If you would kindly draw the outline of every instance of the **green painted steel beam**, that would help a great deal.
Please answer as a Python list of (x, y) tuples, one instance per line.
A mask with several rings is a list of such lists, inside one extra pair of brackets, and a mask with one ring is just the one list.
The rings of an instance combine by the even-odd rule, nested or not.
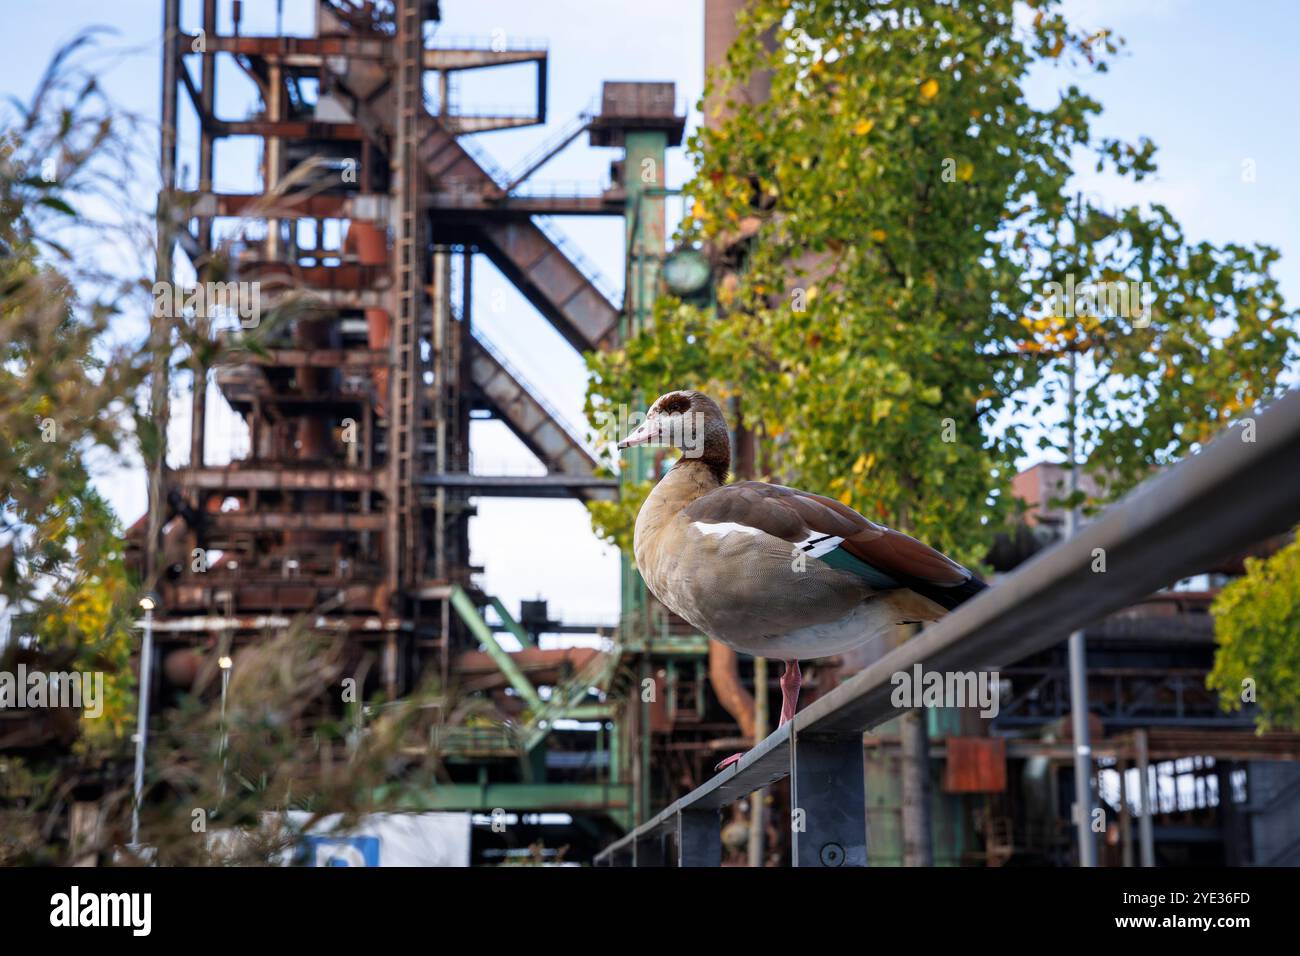
[(702, 634), (693, 635), (653, 636), (645, 640), (632, 636), (622, 641), (622, 651), (629, 653), (646, 653), (654, 655), (697, 656), (707, 656), (709, 649), (709, 638)]
[(583, 721), (596, 721), (613, 719), (616, 715), (615, 709), (609, 705), (599, 704), (571, 706), (559, 714), (559, 718)]
[(614, 784), (481, 784), (437, 784), (419, 793), (408, 793), (393, 804), (385, 800), (387, 788), (382, 788), (374, 794), (378, 801), (400, 811), (478, 811), (489, 813), (493, 810), (568, 812), (582, 810), (600, 810), (619, 811), (627, 808), (631, 799), (630, 786)]
[(508, 681), (535, 712), (542, 710), (545, 706), (536, 689), (507, 651), (503, 649), (468, 594), (460, 586), (453, 586), (449, 600), (471, 632), (483, 645), (491, 658)]
[(536, 645), (529, 634), (509, 612), (499, 598), (494, 596), (489, 599), (491, 605), (496, 611), (505, 627), (520, 643), (524, 649), (536, 649)]

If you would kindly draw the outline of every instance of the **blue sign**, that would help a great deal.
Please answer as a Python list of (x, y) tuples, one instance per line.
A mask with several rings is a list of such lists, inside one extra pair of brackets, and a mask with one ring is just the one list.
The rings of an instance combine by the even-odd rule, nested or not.
[(304, 839), (305, 862), (306, 866), (325, 867), (380, 867), (380, 838), (371, 836), (351, 837), (316, 836), (306, 835)]

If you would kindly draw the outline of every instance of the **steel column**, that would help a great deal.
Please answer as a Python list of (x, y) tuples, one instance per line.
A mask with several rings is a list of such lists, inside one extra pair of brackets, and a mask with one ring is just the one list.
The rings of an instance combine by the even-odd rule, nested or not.
[(681, 810), (676, 813), (676, 862), (678, 867), (715, 867), (721, 865), (721, 819), (718, 809), (706, 810)]
[(792, 856), (794, 865), (816, 867), (867, 866), (866, 846), (865, 759), (861, 733), (831, 734), (792, 734), (790, 744), (792, 825)]
[(1136, 761), (1139, 773), (1139, 794), (1142, 810), (1142, 815), (1139, 822), (1140, 866), (1145, 867), (1155, 867), (1153, 827), (1154, 802), (1150, 784), (1150, 768), (1147, 730), (1141, 728), (1135, 732)]

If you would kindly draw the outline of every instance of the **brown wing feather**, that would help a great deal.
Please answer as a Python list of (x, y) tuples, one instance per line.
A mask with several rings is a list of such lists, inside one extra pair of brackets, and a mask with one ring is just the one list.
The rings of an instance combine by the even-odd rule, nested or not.
[(884, 527), (883, 534), (868, 540), (846, 539), (842, 546), (845, 550), (875, 567), (892, 575), (900, 575), (938, 584), (960, 584), (972, 576), (969, 571), (940, 552), (907, 535)]
[(960, 584), (971, 577), (970, 572), (938, 551), (905, 534), (874, 523), (843, 503), (823, 496), (783, 486), (760, 482), (746, 481), (724, 486), (702, 496), (687, 506), (684, 513), (689, 520), (710, 523), (732, 522), (756, 528), (781, 539), (793, 542), (804, 540), (811, 534), (824, 534), (844, 538), (842, 549), (892, 576), (944, 585)]

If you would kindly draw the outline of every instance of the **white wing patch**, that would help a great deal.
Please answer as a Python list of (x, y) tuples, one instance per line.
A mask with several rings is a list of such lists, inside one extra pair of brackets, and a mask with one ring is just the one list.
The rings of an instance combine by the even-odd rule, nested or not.
[[(811, 532), (804, 539), (793, 543), (793, 547), (810, 557), (819, 558), (833, 551), (843, 542), (844, 538), (817, 532)], [(735, 522), (707, 522), (695, 521), (691, 525), (702, 534), (722, 537), (735, 532), (749, 535), (761, 535), (766, 533), (760, 529)]]
[(819, 532), (811, 532), (804, 540), (795, 543), (795, 547), (810, 557), (819, 558), (836, 549), (844, 541), (842, 537), (824, 534)]
[(723, 536), (733, 533), (742, 533), (752, 535), (760, 535), (765, 533), (760, 529), (734, 522), (707, 522), (695, 521), (691, 525), (702, 534), (709, 535)]

